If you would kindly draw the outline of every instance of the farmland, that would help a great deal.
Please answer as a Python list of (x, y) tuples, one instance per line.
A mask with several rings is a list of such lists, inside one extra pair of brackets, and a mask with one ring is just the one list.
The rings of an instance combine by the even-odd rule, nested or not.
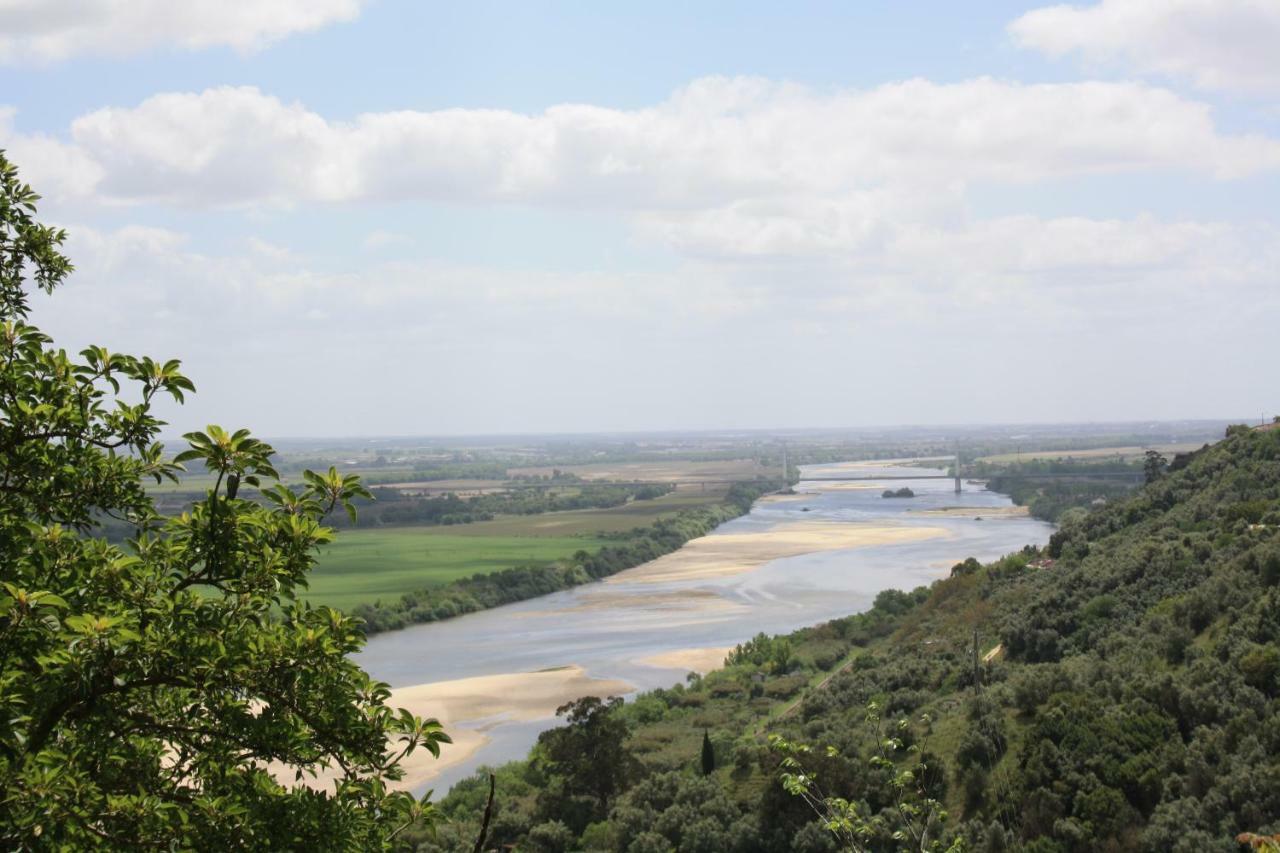
[(448, 583), (456, 579), (530, 563), (546, 563), (569, 556), (581, 549), (592, 553), (605, 543), (604, 534), (625, 532), (681, 510), (714, 503), (723, 495), (723, 491), (680, 491), (654, 500), (633, 502), (620, 507), (501, 517), (492, 520), (462, 525), (342, 531), (332, 544), (323, 548), (307, 597), (313, 603), (348, 609), (359, 603), (394, 599), (407, 592)]
[(780, 476), (780, 466), (762, 464), (757, 458), (745, 458), (705, 461), (674, 458), (657, 458), (653, 460), (591, 463), (576, 465), (518, 467), (510, 469), (510, 476), (549, 476), (556, 470), (588, 480), (645, 481), (667, 481), (709, 479), (749, 480), (759, 477)]

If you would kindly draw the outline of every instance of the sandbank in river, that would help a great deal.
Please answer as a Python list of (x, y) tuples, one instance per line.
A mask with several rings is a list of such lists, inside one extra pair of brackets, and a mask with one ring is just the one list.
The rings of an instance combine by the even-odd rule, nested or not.
[(949, 536), (947, 529), (940, 527), (902, 526), (879, 523), (851, 523), (798, 521), (778, 524), (766, 530), (708, 535), (690, 541), (677, 551), (605, 579), (604, 584), (665, 583), (675, 581), (702, 580), (747, 572), (771, 561), (817, 552), (918, 541)]
[[(387, 783), (392, 790), (417, 790), (448, 769), (467, 760), (490, 740), (485, 730), (504, 722), (526, 722), (552, 719), (560, 706), (586, 696), (602, 697), (627, 694), (636, 690), (632, 684), (616, 679), (590, 678), (580, 666), (566, 666), (535, 672), (488, 675), (392, 689), (387, 705), (396, 708), (405, 708), (417, 716), (438, 719), (454, 742), (442, 745), (439, 760), (424, 748), (418, 748), (400, 763), (406, 773), (401, 780)], [(303, 782), (315, 788), (329, 788), (337, 776), (336, 771), (327, 771)], [(277, 767), (273, 770), (283, 784), (292, 784), (293, 773)]]

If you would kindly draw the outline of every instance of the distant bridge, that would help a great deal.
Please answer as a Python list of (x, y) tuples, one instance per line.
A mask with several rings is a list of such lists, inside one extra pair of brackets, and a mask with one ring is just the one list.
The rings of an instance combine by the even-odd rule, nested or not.
[[(975, 472), (965, 473), (956, 456), (952, 474), (929, 473), (868, 475), (864, 474), (801, 476), (800, 482), (867, 482), (933, 480), (953, 480), (956, 494), (961, 494), (963, 480), (973, 477), (983, 480), (996, 479), (1083, 481), (1087, 480), (1108, 479), (1141, 483), (1144, 479), (1144, 472), (1069, 472), (980, 475)], [(495, 490), (568, 488), (587, 486), (615, 486), (634, 487), (653, 486), (690, 487), (729, 486), (740, 483), (751, 483), (754, 479), (714, 477), (688, 477), (674, 480), (613, 480), (537, 481), (509, 481), (499, 484), (477, 486), (473, 489), (460, 488), (455, 485), (440, 488), (432, 486), (429, 481), (418, 484), (403, 484), (402, 488), (423, 492), (442, 491), (461, 492)]]

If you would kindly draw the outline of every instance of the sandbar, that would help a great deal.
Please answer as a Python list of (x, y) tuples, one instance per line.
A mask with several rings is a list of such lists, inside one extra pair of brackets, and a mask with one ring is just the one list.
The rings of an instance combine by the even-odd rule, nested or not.
[(1029, 517), (1029, 508), (1025, 506), (1005, 506), (1003, 507), (950, 507), (922, 510), (911, 510), (913, 514), (924, 516), (965, 517), (1000, 518), (1005, 517)]
[(949, 536), (949, 531), (942, 527), (890, 525), (871, 523), (801, 521), (782, 524), (761, 531), (713, 534), (689, 541), (679, 550), (605, 579), (603, 584), (662, 583), (716, 578), (747, 572), (773, 560), (823, 551), (918, 541)]
[[(904, 467), (914, 467), (913, 463), (937, 461), (943, 461), (948, 462), (954, 459), (953, 455), (945, 456), (904, 457), (866, 460), (852, 460), (833, 463), (825, 463), (814, 466), (817, 474), (835, 474), (844, 472), (861, 473), (867, 468)], [(801, 480), (805, 479), (802, 473)]]
[[(404, 778), (387, 784), (393, 790), (419, 789), (448, 768), (465, 761), (491, 740), (484, 732), (504, 722), (529, 721), (553, 718), (557, 708), (576, 699), (588, 696), (604, 697), (634, 692), (634, 686), (622, 680), (590, 678), (582, 667), (574, 665), (534, 672), (497, 674), (417, 685), (392, 690), (387, 705), (407, 709), (417, 716), (438, 719), (453, 740), (453, 744), (442, 744), (440, 759), (436, 759), (426, 749), (418, 748), (400, 763), (405, 771)], [(302, 781), (310, 787), (327, 789), (339, 775), (331, 769)], [(292, 770), (274, 766), (272, 770), (282, 784), (294, 784)]]
[[(886, 482), (846, 482), (837, 481), (833, 482), (825, 482), (813, 492), (809, 494), (820, 494), (824, 492), (851, 491), (873, 490), (880, 491), (885, 487)], [(809, 484), (801, 483), (812, 488), (812, 480)]]
[(676, 650), (657, 654), (634, 661), (641, 665), (667, 669), (676, 669), (703, 674), (723, 667), (725, 658), (734, 647), (707, 647)]
[[(603, 585), (593, 585), (581, 589), (576, 602), (550, 611), (532, 611), (528, 614), (516, 614), (520, 616), (534, 614), (578, 612), (620, 607), (634, 607), (652, 611), (659, 610), (681, 614), (680, 625), (685, 626), (706, 621), (717, 621), (727, 613), (744, 610), (745, 605), (726, 599), (713, 590), (701, 589), (660, 590), (652, 592), (639, 593), (621, 590)], [(685, 615), (690, 613), (709, 618), (691, 620)]]

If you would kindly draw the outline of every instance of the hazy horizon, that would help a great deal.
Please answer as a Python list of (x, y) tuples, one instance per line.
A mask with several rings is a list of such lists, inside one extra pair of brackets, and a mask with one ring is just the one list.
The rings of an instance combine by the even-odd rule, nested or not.
[[(866, 437), (872, 435), (896, 435), (918, 432), (973, 432), (981, 435), (993, 430), (1029, 430), (1027, 437), (1051, 435), (1066, 430), (1083, 435), (1104, 436), (1116, 432), (1145, 429), (1153, 431), (1152, 439), (1162, 438), (1154, 430), (1170, 427), (1198, 433), (1237, 424), (1255, 425), (1261, 422), (1256, 417), (1252, 420), (1239, 418), (1200, 418), (1157, 420), (1127, 420), (1076, 422), (993, 422), (914, 424), (882, 424), (799, 427), (731, 427), (696, 429), (662, 428), (643, 430), (627, 430), (535, 432), (360, 434), (303, 435), (265, 434), (259, 436), (269, 441), (317, 443), (333, 441), (404, 442), (423, 441), (437, 443), (471, 440), (492, 442), (522, 440), (643, 439), (715, 438), (758, 437), (768, 439)], [(181, 434), (166, 429), (163, 440), (176, 441)]]
[(0, 144), (43, 198), (40, 218), (66, 227), (76, 272), (53, 296), (35, 295), (33, 321), (69, 349), (97, 342), (114, 350), (182, 360), (199, 391), (182, 410), (163, 409), (176, 433), (212, 422), (279, 436), (438, 436), (869, 427), (882, 424), (1123, 422), (1213, 418), (1222, 411), (1273, 415), (1279, 406), (1265, 374), (1280, 326), (1280, 62), (1280, 12), (1248, 3), (1208, 6), (1109, 0), (1074, 7), (1012, 2), (875, 7), (819, 2), (774, 7), (726, 2), (590, 8), (574, 3), (429, 5), (397, 0), (328, 0), (274, 7), (188, 4), (156, 14), (150, 3), (11, 4), (0, 11)]

